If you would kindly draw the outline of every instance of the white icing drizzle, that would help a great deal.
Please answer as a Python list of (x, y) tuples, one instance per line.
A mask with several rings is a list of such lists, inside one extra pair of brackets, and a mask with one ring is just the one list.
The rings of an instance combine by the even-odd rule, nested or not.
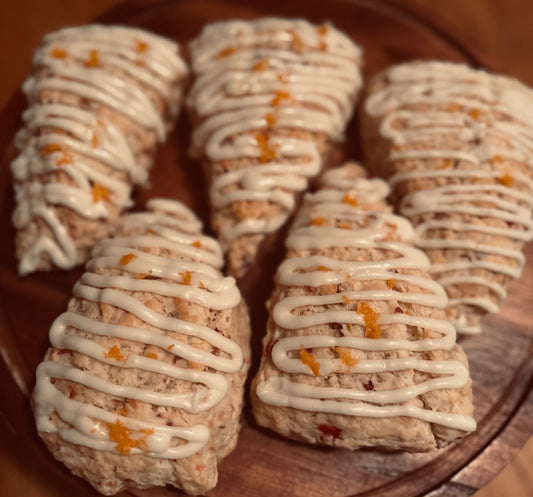
[[(277, 129), (298, 129), (324, 133), (332, 139), (342, 139), (344, 127), (352, 112), (353, 102), (361, 84), (359, 69), (360, 49), (345, 36), (329, 25), (320, 28), (305, 21), (267, 18), (251, 22), (243, 21), (220, 22), (209, 25), (191, 45), (193, 69), (197, 77), (187, 102), (201, 122), (193, 132), (192, 152), (214, 161), (232, 160), (244, 158), (261, 159), (261, 164), (234, 170), (215, 177), (210, 191), (213, 207), (219, 209), (236, 201), (266, 201), (281, 206), (281, 214), (266, 220), (250, 218), (221, 227), (219, 235), (223, 246), (226, 250), (233, 239), (244, 234), (273, 232), (286, 221), (294, 206), (294, 193), (305, 189), (309, 178), (319, 173), (323, 162), (313, 141), (275, 134)], [(256, 135), (266, 131), (266, 144), (261, 144)], [(291, 49), (291, 42), (301, 45), (302, 51)], [(295, 158), (303, 159), (295, 164), (287, 161)], [(267, 158), (263, 147), (268, 147)]]
[[(235, 373), (242, 367), (243, 355), (237, 343), (208, 327), (158, 313), (124, 291), (147, 292), (175, 297), (216, 310), (231, 309), (240, 303), (240, 295), (233, 278), (223, 277), (217, 269), (224, 262), (217, 242), (200, 234), (201, 223), (183, 204), (162, 199), (154, 199), (148, 205), (149, 210), (165, 211), (129, 215), (121, 218), (120, 227), (127, 229), (134, 226), (141, 231), (152, 231), (157, 234), (115, 238), (103, 241), (94, 250), (94, 258), (88, 263), (86, 271), (74, 288), (74, 296), (80, 299), (110, 305), (132, 314), (150, 326), (163, 331), (101, 322), (74, 312), (65, 312), (56, 319), (50, 330), (50, 343), (58, 349), (68, 349), (110, 365), (158, 373), (177, 380), (193, 383), (199, 387), (184, 393), (163, 393), (130, 386), (122, 386), (94, 376), (88, 371), (50, 361), (41, 362), (37, 370), (37, 382), (33, 397), (37, 427), (40, 432), (57, 433), (66, 441), (100, 450), (112, 451), (117, 443), (110, 439), (106, 424), (120, 423), (132, 431), (150, 430), (146, 440), (146, 448), (132, 448), (130, 454), (143, 453), (152, 457), (173, 459), (187, 457), (201, 449), (210, 437), (208, 426), (198, 425), (187, 427), (163, 426), (130, 418), (70, 398), (53, 386), (52, 379), (66, 379), (103, 393), (128, 399), (135, 399), (156, 405), (180, 408), (192, 413), (204, 412), (218, 404), (227, 394), (228, 382), (220, 372)], [(130, 353), (121, 361), (105, 355), (110, 351), (90, 338), (69, 334), (68, 329), (76, 329), (94, 336), (103, 336), (156, 346), (180, 358), (207, 366), (205, 371), (174, 366), (156, 358)], [(168, 335), (175, 332), (202, 339), (220, 351), (219, 355), (196, 348)], [(192, 260), (173, 259), (144, 252), (143, 247), (170, 249)], [(54, 412), (70, 426), (64, 428), (51, 421), (49, 416)], [(104, 269), (120, 270), (123, 276), (96, 274)], [(137, 256), (125, 265), (120, 259), (130, 254)], [(157, 280), (137, 279), (138, 274), (156, 276)], [(195, 240), (201, 245), (190, 252), (189, 248)], [(176, 438), (186, 443), (175, 445)], [(187, 274), (191, 281), (183, 281)]]
[[(178, 53), (178, 46), (173, 42), (138, 29), (109, 26), (90, 25), (81, 27), (64, 29), (46, 36), (34, 59), (34, 74), (22, 85), (31, 107), (23, 113), (25, 127), (17, 133), (16, 144), (21, 152), (10, 166), (16, 182), (16, 207), (13, 217), (14, 226), (20, 230), (37, 218), (43, 219), (52, 232), (52, 236), (41, 234), (22, 256), (19, 265), (19, 273), (26, 274), (36, 270), (43, 255), (47, 253), (55, 266), (66, 270), (79, 263), (76, 245), (53, 208), (59, 205), (67, 207), (86, 219), (108, 219), (109, 213), (105, 201), (93, 197), (93, 185), (104, 187), (110, 201), (121, 210), (131, 205), (131, 184), (147, 182), (147, 171), (137, 160), (125, 137), (129, 131), (100, 116), (96, 108), (42, 101), (41, 92), (57, 90), (67, 96), (71, 94), (108, 107), (150, 130), (155, 130), (160, 141), (166, 134), (164, 117), (143, 87), (148, 87), (162, 96), (170, 108), (170, 115), (176, 115), (178, 100), (175, 85), (186, 76), (186, 68)], [(114, 178), (97, 170), (94, 160), (118, 171), (127, 173), (127, 179)], [(40, 176), (56, 172), (67, 174), (70, 184), (59, 182), (42, 183)], [(135, 79), (138, 84), (125, 80), (121, 73)]]
[[(316, 335), (289, 335), (276, 341), (272, 349), (272, 362), (286, 375), (270, 377), (258, 384), (257, 393), (263, 402), (278, 406), (287, 406), (309, 411), (373, 417), (406, 416), (466, 431), (472, 431), (476, 425), (472, 416), (441, 412), (413, 405), (409, 402), (430, 391), (463, 387), (469, 380), (468, 370), (460, 361), (450, 360), (430, 361), (407, 353), (453, 348), (456, 338), (455, 327), (446, 320), (393, 312), (380, 314), (377, 322), (381, 326), (400, 324), (428, 329), (439, 334), (438, 338), (406, 339)], [(409, 268), (429, 269), (429, 262), (423, 252), (408, 245), (414, 234), (407, 221), (389, 213), (371, 209), (370, 204), (385, 198), (389, 191), (385, 182), (379, 179), (349, 178), (350, 165), (327, 173), (323, 179), (324, 189), (308, 196), (287, 241), (287, 248), (311, 251), (327, 248), (346, 247), (388, 252), (397, 255), (382, 261), (364, 261), (343, 260), (321, 255), (297, 256), (286, 259), (279, 268), (277, 275), (278, 284), (295, 287), (317, 287), (331, 283), (340, 284), (350, 279), (358, 281), (381, 280), (405, 281), (428, 293), (399, 292), (392, 289), (337, 293), (330, 295), (285, 296), (275, 304), (271, 317), (279, 328), (286, 330), (300, 330), (328, 323), (336, 323), (365, 327), (364, 316), (353, 310), (353, 301), (369, 302), (393, 300), (443, 309), (447, 304), (446, 293), (442, 287), (428, 278), (397, 273), (398, 269)], [(387, 359), (363, 359), (349, 367), (340, 359), (316, 357), (320, 378), (332, 374), (363, 374), (411, 370), (426, 372), (433, 376), (420, 383), (387, 391), (360, 391), (351, 389), (305, 385), (291, 380), (289, 374), (314, 374), (310, 367), (295, 355), (302, 349), (331, 348), (336, 347), (365, 351), (403, 351), (403, 357)], [(313, 224), (312, 219), (319, 216), (327, 220), (335, 219), (351, 223), (352, 229), (342, 229)], [(383, 240), (395, 224), (406, 243)], [(313, 313), (295, 314), (296, 309), (313, 305)], [(356, 207), (345, 201), (347, 194), (357, 200)], [(355, 228), (355, 222), (364, 220), (369, 223), (363, 228)], [(324, 308), (335, 303), (336, 310)]]
[[(420, 222), (416, 225), (417, 245), (424, 249), (448, 249), (471, 250), (491, 256), (502, 256), (510, 260), (512, 265), (486, 260), (465, 261), (452, 259), (431, 266), (430, 270), (444, 287), (472, 283), (488, 287), (494, 298), (476, 297), (450, 298), (449, 306), (464, 304), (477, 307), (489, 312), (497, 312), (499, 303), (505, 298), (506, 292), (502, 284), (468, 274), (470, 269), (480, 268), (516, 278), (520, 276), (525, 259), (520, 248), (503, 247), (470, 241), (465, 237), (450, 239), (431, 234), (432, 230), (444, 229), (457, 232), (475, 232), (504, 237), (518, 241), (526, 242), (532, 239), (533, 181), (531, 176), (509, 170), (511, 180), (506, 182), (503, 169), (492, 166), (495, 162), (509, 160), (520, 161), (533, 168), (533, 130), (530, 123), (533, 118), (533, 95), (529, 89), (514, 80), (455, 64), (439, 62), (407, 63), (387, 71), (388, 84), (370, 96), (365, 105), (366, 112), (372, 116), (383, 116), (379, 132), (397, 147), (390, 153), (389, 160), (422, 159), (441, 159), (445, 161), (459, 161), (475, 166), (468, 169), (449, 168), (400, 172), (390, 178), (391, 185), (395, 186), (403, 182), (428, 178), (459, 179), (464, 183), (448, 184), (427, 190), (408, 193), (402, 200), (399, 209), (400, 213), (411, 219), (425, 213), (435, 213), (435, 219)], [(456, 222), (448, 217), (456, 213), (472, 215), (473, 219), (488, 218), (504, 220), (508, 226), (502, 227), (486, 226), (478, 222)], [(465, 315), (460, 315), (455, 323), (459, 331), (466, 333), (478, 333), (481, 327), (468, 324)], [(434, 148), (433, 141), (447, 139), (453, 139), (461, 144), (459, 149)], [(477, 113), (503, 113), (504, 119), (480, 120)], [(448, 106), (448, 110), (441, 109), (417, 110), (419, 104)], [(504, 140), (509, 146), (496, 145), (487, 142), (489, 136)], [(490, 180), (491, 184), (475, 184), (477, 180)], [(450, 275), (446, 273), (462, 269), (462, 274)]]

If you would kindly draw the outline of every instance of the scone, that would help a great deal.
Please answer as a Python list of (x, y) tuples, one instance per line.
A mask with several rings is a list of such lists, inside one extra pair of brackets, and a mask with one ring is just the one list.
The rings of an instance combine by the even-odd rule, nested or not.
[(23, 115), (24, 125), (16, 136), (15, 143), (20, 152), (11, 165), (14, 181), (16, 207), (12, 220), (17, 230), (16, 250), (20, 274), (56, 268), (67, 269), (86, 262), (95, 243), (109, 234), (112, 226), (122, 211), (131, 204), (132, 185), (146, 183), (157, 143), (163, 139), (176, 118), (182, 100), (183, 86), (187, 70), (174, 42), (139, 29), (113, 26), (90, 25), (64, 29), (47, 35), (34, 57), (32, 73), (23, 86), (29, 105)]
[(264, 239), (283, 225), (292, 213), (299, 193), (307, 188), (308, 180), (318, 174), (333, 143), (342, 140), (345, 126), (350, 117), (361, 82), (360, 67), (361, 50), (349, 38), (328, 24), (316, 26), (302, 20), (267, 18), (251, 21), (226, 21), (208, 25), (191, 44), (192, 69), (194, 80), (187, 102), (194, 126), (191, 154), (202, 161), (209, 186), (212, 211), (212, 224), (226, 254), (230, 273), (239, 277), (244, 275), (253, 263), (258, 249)]
[(287, 437), (309, 443), (354, 449), (372, 447), (420, 452), (443, 447), (475, 429), (471, 385), (467, 361), (462, 348), (455, 344), (456, 331), (445, 315), (446, 293), (428, 274), (429, 262), (423, 252), (412, 246), (413, 230), (408, 221), (393, 214), (384, 200), (389, 190), (382, 179), (367, 179), (365, 171), (358, 165), (348, 164), (325, 174), (321, 189), (305, 197), (303, 207), (289, 233), (286, 258), (277, 271), (275, 288), (269, 303), (270, 314), (260, 368), (252, 384), (253, 413), (258, 423)]
[(415, 227), (417, 238), (416, 244), (425, 251), (431, 262), (430, 272), (445, 288), (449, 297), (448, 315), (460, 332), (475, 333), (480, 331), (480, 321), (483, 315), (496, 312), (506, 295), (506, 288), (511, 280), (519, 277), (524, 263), (523, 245), (532, 238), (533, 178), (530, 159), (533, 146), (533, 91), (513, 79), (488, 73), (458, 64), (443, 62), (412, 62), (390, 68), (371, 83), (362, 109), (360, 125), (364, 155), (370, 170), (387, 178), (392, 186), (399, 213), (409, 218)]
[(37, 371), (37, 381), (33, 396), (33, 406), (38, 432), (54, 456), (75, 474), (87, 480), (101, 493), (111, 495), (129, 487), (141, 488), (169, 484), (193, 494), (200, 494), (214, 487), (217, 481), (217, 462), (231, 452), (236, 445), (243, 399), (243, 386), (249, 363), (249, 324), (247, 311), (232, 277), (223, 277), (219, 270), (223, 262), (222, 252), (216, 241), (201, 234), (199, 221), (187, 208), (175, 201), (156, 199), (148, 203), (149, 212), (125, 215), (119, 220), (116, 235), (98, 244), (84, 274), (76, 285), (67, 311), (57, 318), (50, 330), (51, 345)]

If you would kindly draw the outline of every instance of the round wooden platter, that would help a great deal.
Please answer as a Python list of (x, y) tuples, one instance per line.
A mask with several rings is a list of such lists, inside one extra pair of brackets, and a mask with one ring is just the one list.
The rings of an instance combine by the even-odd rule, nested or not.
[[(348, 451), (314, 447), (289, 441), (256, 426), (247, 403), (243, 416), (243, 426), (237, 449), (219, 465), (219, 484), (208, 496), (275, 497), (285, 495), (295, 496), (366, 497), (467, 496), (488, 482), (510, 461), (532, 432), (533, 407), (532, 378), (533, 319), (529, 304), (533, 301), (533, 265), (530, 261), (520, 281), (511, 284), (508, 298), (499, 314), (485, 318), (482, 335), (459, 338), (469, 357), (474, 387), (477, 431), (451, 447), (428, 454), (386, 453), (374, 450)], [(96, 496), (96, 492), (88, 484), (73, 476), (50, 456), (35, 433), (28, 395), (34, 385), (34, 372), (48, 345), (48, 329), (54, 318), (64, 310), (72, 288), (82, 270), (32, 275), (23, 279), (17, 276), (13, 245), (14, 234), (10, 220), (14, 202), (10, 184), (9, 163), (15, 153), (12, 143), (25, 104), (21, 93), (17, 93), (0, 116), (0, 143), (3, 153), (0, 174), (1, 237), (0, 252), (0, 392), (0, 428), (10, 430), (21, 452), (39, 473), (42, 484), (54, 489), (55, 495)], [(449, 37), (414, 19), (405, 13), (377, 2), (309, 0), (305, 2), (268, 1), (186, 0), (160, 3), (128, 2), (107, 13), (101, 21), (139, 26), (177, 40), (185, 49), (187, 41), (196, 36), (205, 23), (228, 18), (253, 18), (270, 15), (305, 18), (318, 23), (330, 20), (364, 48), (364, 74), (367, 79), (390, 64), (413, 58), (434, 58), (479, 64), (479, 59)], [(208, 225), (205, 186), (197, 165), (186, 156), (190, 131), (186, 116), (182, 116), (174, 132), (160, 149), (152, 175), (151, 187), (137, 192), (137, 205), (142, 206), (149, 197), (166, 196), (180, 199), (195, 209)], [(252, 375), (257, 367), (265, 321), (264, 303), (270, 291), (273, 271), (283, 251), (279, 244), (277, 249), (263, 256), (254, 273), (239, 283), (251, 308), (254, 330)], [(343, 158), (358, 158), (357, 127), (355, 121), (348, 130), (346, 143), (332, 156), (331, 165), (339, 164)], [(172, 488), (154, 488), (129, 494), (154, 497), (182, 494)]]

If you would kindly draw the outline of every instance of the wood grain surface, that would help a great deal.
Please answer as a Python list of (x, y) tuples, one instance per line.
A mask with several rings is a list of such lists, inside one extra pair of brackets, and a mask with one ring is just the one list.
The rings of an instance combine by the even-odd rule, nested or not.
[[(467, 496), (488, 483), (518, 452), (532, 432), (533, 402), (531, 391), (533, 318), (527, 306), (533, 301), (533, 264), (531, 260), (521, 279), (510, 287), (508, 300), (498, 315), (485, 320), (483, 335), (460, 339), (470, 358), (479, 427), (476, 433), (450, 448), (431, 454), (386, 454), (374, 451), (349, 452), (316, 448), (289, 442), (254, 426), (249, 410), (245, 410), (243, 431), (236, 452), (221, 464), (220, 486), (209, 496), (323, 495), (354, 496)], [(74, 1), (70, 2), (23, 0), (7, 9), (3, 4), (2, 65), (9, 68), (0, 95), (0, 102), (7, 103), (0, 122), (2, 165), (0, 172), (0, 201), (3, 231), (0, 251), (0, 337), (8, 352), (0, 363), (0, 490), (3, 495), (63, 496), (67, 495), (94, 496), (98, 494), (53, 461), (35, 434), (27, 399), (21, 392), (32, 388), (35, 368), (47, 345), (47, 331), (54, 317), (64, 309), (73, 284), (82, 271), (36, 275), (22, 280), (16, 276), (10, 220), (13, 201), (9, 185), (8, 163), (14, 152), (11, 141), (25, 103), (20, 93), (9, 99), (26, 75), (33, 51), (44, 33), (63, 26), (88, 21), (118, 3), (112, 0)], [(227, 17), (252, 17), (265, 14), (298, 15), (318, 21), (330, 19), (364, 46), (367, 78), (388, 64), (415, 57), (432, 57), (481, 63), (489, 68), (521, 77), (526, 83), (533, 83), (533, 66), (525, 64), (527, 51), (517, 40), (533, 39), (524, 21), (529, 13), (520, 1), (464, 2), (457, 0), (442, 2), (392, 0), (388, 2), (291, 2), (224, 2), (217, 0), (186, 0), (158, 6), (153, 2), (138, 2), (114, 9), (106, 18), (136, 24), (184, 42), (196, 34), (204, 22)], [(153, 195), (178, 196), (206, 218), (202, 176), (185, 154), (190, 129), (185, 118), (159, 154), (151, 189), (138, 193), (139, 205)], [(532, 440), (514, 463), (495, 482), (476, 493), (476, 497), (531, 496), (531, 462)], [(254, 352), (258, 353), (264, 320), (263, 303), (270, 286), (256, 283), (272, 277), (273, 260), (243, 284), (254, 314), (255, 333)], [(351, 126), (347, 145), (334, 156), (337, 163), (344, 156), (357, 156), (356, 128)], [(173, 489), (159, 489), (135, 492), (139, 496), (181, 495)], [(426, 21), (419, 23), (408, 14), (412, 11)], [(533, 259), (532, 246), (528, 247), (529, 259)], [(12, 381), (10, 371), (16, 371), (16, 381)]]

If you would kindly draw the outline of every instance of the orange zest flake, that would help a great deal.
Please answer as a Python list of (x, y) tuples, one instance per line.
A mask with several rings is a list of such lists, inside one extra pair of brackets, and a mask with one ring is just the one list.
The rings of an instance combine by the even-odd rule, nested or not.
[(277, 76), (278, 81), (282, 82), (280, 83), (288, 84), (290, 81), (290, 74), (288, 73), (278, 73)]
[(276, 153), (277, 147), (275, 146), (269, 146), (268, 139), (264, 134), (258, 133), (255, 137), (261, 153), (260, 156), (260, 162), (264, 163), (268, 162), (272, 160), (276, 157)]
[(109, 359), (113, 359), (117, 361), (118, 362), (122, 362), (126, 360), (126, 357), (122, 353), (117, 345), (113, 345), (105, 354), (104, 352), (104, 357)]
[(153, 359), (158, 359), (158, 355), (155, 353), (149, 353), (145, 355), (145, 357)]
[(461, 105), (457, 104), (450, 104), (444, 109), (448, 112), (456, 112), (460, 110), (461, 109)]
[(393, 289), (393, 288), (395, 284), (395, 280), (394, 279), (390, 279), (388, 280), (387, 281), (387, 285), (389, 289)]
[(149, 44), (141, 40), (137, 39), (136, 42), (136, 46), (135, 48), (137, 52), (144, 52), (149, 48)]
[(350, 304), (351, 301), (350, 300), (346, 295), (342, 295), (342, 298), (343, 302), (347, 303), (345, 304)]
[(319, 266), (318, 269), (320, 271), (328, 272), (332, 270), (331, 269), (325, 266)]
[(146, 66), (146, 62), (145, 61), (141, 59), (138, 59), (134, 61), (134, 64), (140, 67), (144, 67)]
[(258, 72), (260, 71), (264, 71), (270, 65), (270, 61), (268, 59), (264, 59), (255, 63), (253, 70)]
[(338, 227), (342, 229), (351, 230), (352, 228), (352, 226), (350, 224), (346, 223), (340, 223)]
[(377, 322), (379, 315), (369, 304), (365, 302), (360, 302), (357, 308), (357, 313), (362, 315), (364, 319), (366, 328), (365, 331), (365, 338), (380, 338), (381, 334), (380, 326)]
[(181, 284), (183, 285), (187, 285), (191, 284), (192, 272), (190, 271), (186, 271), (184, 272), (179, 272), (178, 274), (182, 277), (182, 281)]
[(321, 25), (317, 27), (317, 33), (322, 36), (326, 35), (328, 33), (329, 27), (327, 24), (321, 24)]
[(291, 29), (287, 32), (291, 35), (292, 39), (292, 44), (294, 51), (300, 53), (304, 51), (305, 45), (303, 41), (296, 31), (292, 29)]
[(202, 248), (202, 246), (201, 242), (197, 240), (197, 241), (192, 242), (191, 245), (197, 248)]
[(313, 218), (311, 221), (311, 225), (318, 226), (322, 226), (326, 223), (326, 219), (317, 217), (319, 218)]
[(318, 362), (312, 353), (307, 351), (303, 346), (300, 346), (300, 359), (303, 364), (308, 366), (317, 377), (320, 373), (320, 366)]
[(60, 166), (68, 164), (72, 164), (74, 162), (74, 158), (72, 153), (69, 147), (63, 147), (62, 151), (63, 153), (62, 157), (58, 159), (57, 159), (56, 163), (59, 167)]
[(507, 171), (504, 175), (496, 179), (502, 185), (510, 187), (514, 185), (515, 181), (514, 177), (509, 173)]
[(140, 438), (136, 439), (132, 438), (132, 431), (125, 426), (118, 420), (114, 423), (106, 423), (108, 430), (110, 440), (116, 443), (115, 449), (123, 454), (127, 454), (134, 448), (139, 448), (147, 450), (146, 442), (146, 438), (154, 433), (154, 429), (143, 429), (139, 431), (144, 435)]
[(123, 255), (120, 259), (120, 264), (125, 266), (137, 258), (137, 256), (136, 255), (132, 253), (127, 253), (129, 254)]
[(140, 273), (135, 276), (136, 279), (145, 279), (147, 276), (148, 275), (144, 273)]
[(91, 50), (89, 53), (89, 58), (85, 61), (84, 66), (89, 68), (98, 67), (99, 65), (99, 60), (98, 51), (96, 50)]
[(201, 281), (199, 281), (199, 285), (197, 286), (201, 289), (205, 289), (206, 288), (205, 284)]
[(478, 120), (481, 116), (481, 111), (478, 109), (474, 108), (469, 111), (469, 116), (473, 118), (474, 120)]
[(102, 185), (98, 183), (94, 183), (94, 184), (91, 191), (93, 199), (94, 204), (95, 203), (99, 201), (104, 201), (109, 200), (109, 190), (105, 187)]
[(347, 194), (343, 197), (342, 202), (350, 205), (354, 207), (355, 207), (359, 204), (358, 203), (357, 199), (353, 196), (349, 194)]
[(167, 350), (171, 351), (175, 346), (176, 345), (172, 344), (168, 346), (167, 349)]
[(65, 50), (59, 47), (54, 47), (49, 53), (53, 58), (62, 59), (64, 59), (68, 57), (68, 52)]
[(218, 54), (214, 57), (217, 59), (221, 59), (229, 56), (233, 54), (236, 50), (237, 49), (233, 47), (229, 47), (225, 49), (224, 49), (217, 53)]
[(267, 121), (267, 125), (271, 128), (275, 125), (276, 121), (276, 116), (272, 113), (268, 113), (267, 115), (266, 113), (265, 120)]
[(453, 161), (451, 160), (444, 160), (438, 167), (438, 169), (447, 169), (453, 166)]
[(125, 405), (118, 411), (118, 415), (119, 414), (123, 416), (127, 416), (128, 412), (126, 405)]
[(54, 143), (50, 143), (41, 148), (40, 153), (41, 156), (49, 155), (56, 152), (61, 151), (64, 149), (59, 145)]
[(344, 347), (335, 347), (334, 349), (337, 354), (338, 354), (339, 358), (346, 366), (351, 367), (355, 366), (359, 361), (355, 358), (352, 355), (348, 349)]
[(497, 154), (492, 157), (492, 161), (495, 162), (500, 163), (504, 161), (504, 157), (498, 154)]
[(91, 141), (92, 146), (95, 148), (99, 145), (99, 140), (98, 136), (94, 133), (93, 133)]
[(273, 106), (279, 106), (282, 101), (285, 100), (291, 100), (292, 97), (291, 97), (290, 93), (283, 91), (277, 91), (274, 97), (271, 102), (272, 107)]

